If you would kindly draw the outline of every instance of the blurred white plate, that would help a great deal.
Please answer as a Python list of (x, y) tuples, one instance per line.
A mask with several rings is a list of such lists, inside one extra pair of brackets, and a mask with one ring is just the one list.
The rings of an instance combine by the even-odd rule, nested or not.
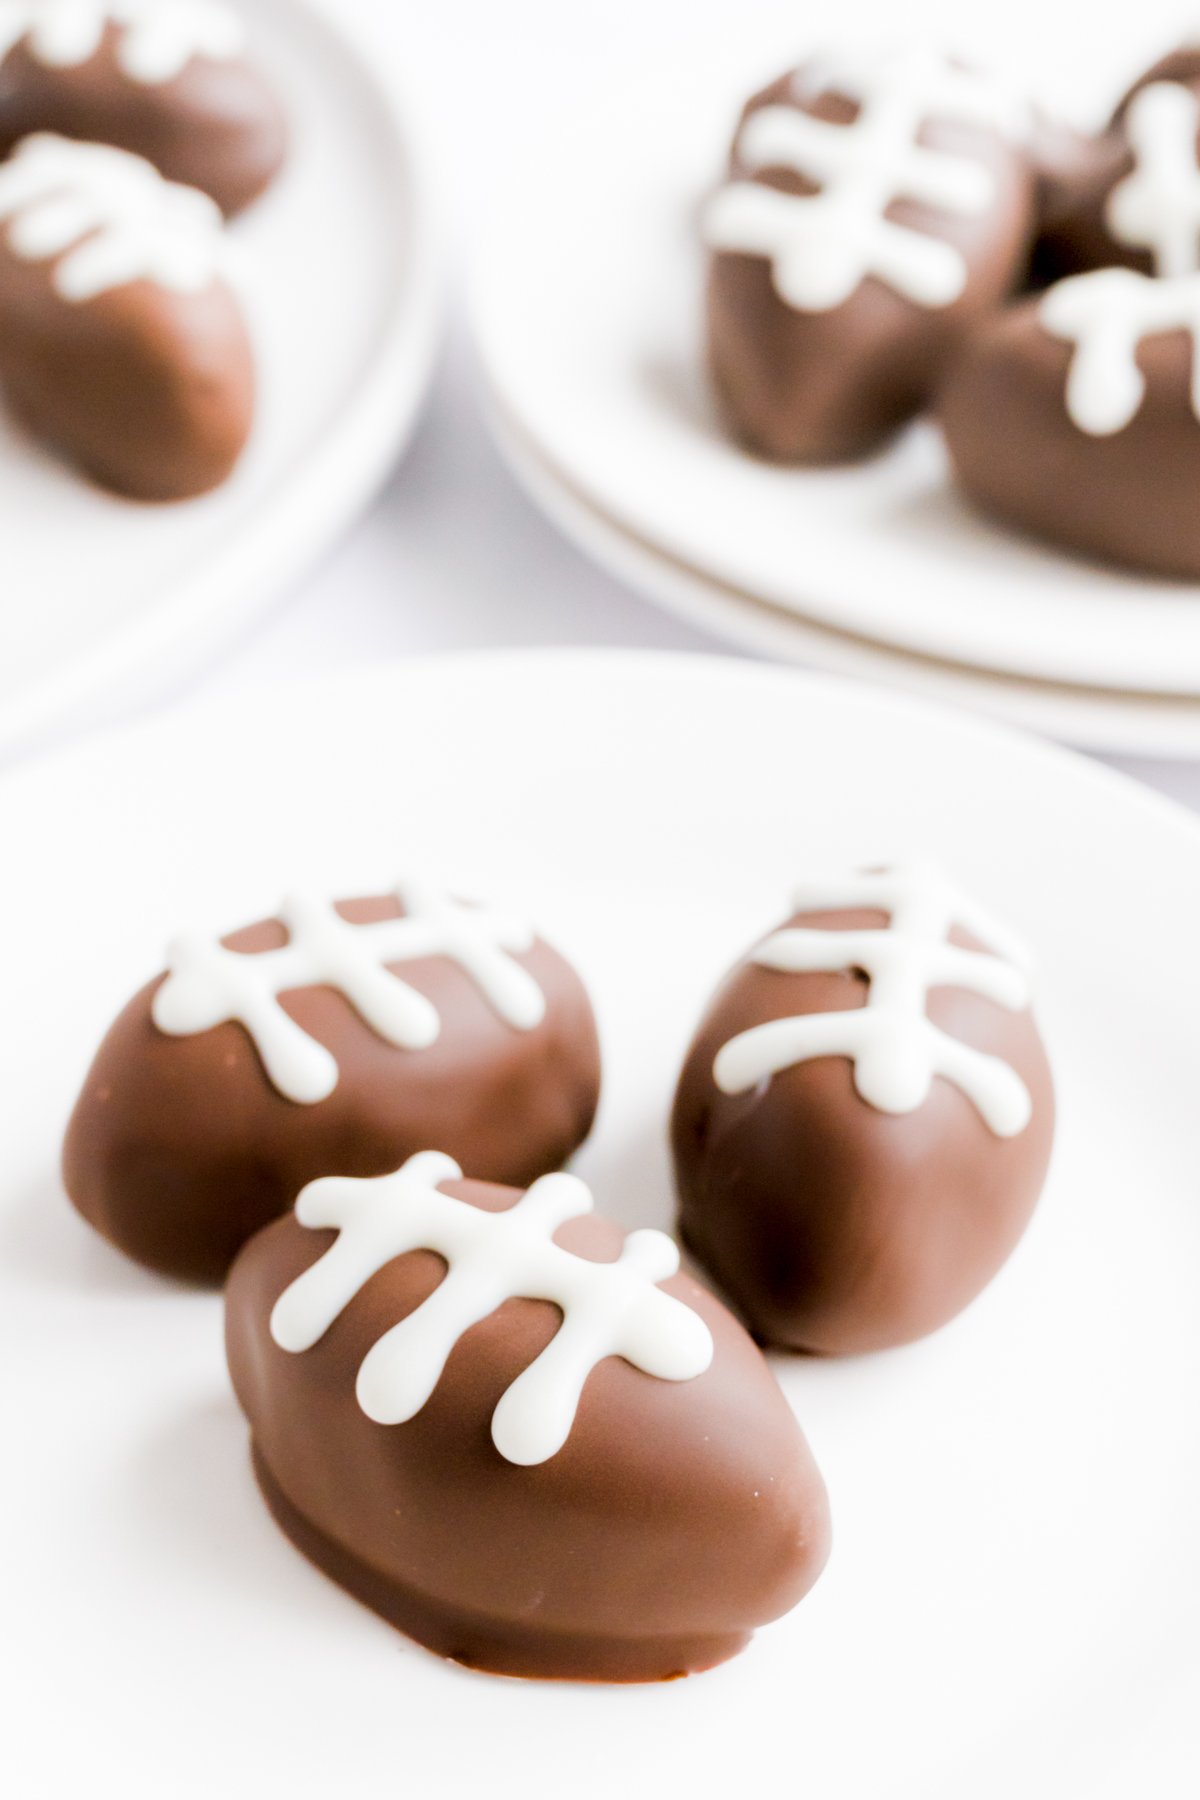
[(707, 578), (653, 549), (596, 512), (544, 462), (494, 404), (487, 410), (493, 436), (510, 468), (544, 513), (594, 561), (683, 620), (752, 652), (908, 691), (936, 702), (980, 712), (1062, 742), (1109, 753), (1171, 759), (1200, 759), (1200, 699), (1130, 694), (994, 675), (895, 649), (818, 624)]
[(235, 225), (261, 376), (259, 417), (251, 447), (233, 479), (209, 498), (152, 508), (107, 496), (35, 446), (0, 415), (0, 536), (5, 547), (0, 589), (0, 754), (68, 721), (72, 727), (114, 715), (194, 668), (280, 594), (350, 522), (379, 486), (413, 425), (432, 368), (437, 336), (437, 263), (424, 168), (390, 77), (332, 15), (296, 0), (246, 0), (260, 58), (283, 90), (294, 126), (290, 159), (275, 188)]
[[(734, 662), (592, 651), (433, 660), (198, 710), (31, 765), (0, 785), (0, 836), (11, 869), (0, 955), (0, 1092), (7, 1097), (0, 1224), (0, 1363), (7, 1477), (0, 1487), (0, 1533), (8, 1547), (0, 1672), (13, 1793), (213, 1794), (509, 1796), (720, 1795), (798, 1790), (828, 1800), (958, 1800), (981, 1791), (999, 1745), (1012, 1792), (1058, 1800), (1094, 1789), (1053, 1780), (1054, 1734), (1084, 1715), (1090, 1732), (1126, 1729), (1184, 1679), (1200, 1600), (1200, 1491), (1196, 1036), (1200, 966), (1188, 923), (1200, 914), (1200, 825), (1118, 776), (996, 728), (830, 680)], [(775, 916), (803, 867), (925, 850), (946, 860), (1033, 939), (1043, 970), (1042, 1014), (1060, 1079), (1061, 1135), (1052, 1179), (1030, 1234), (1000, 1279), (956, 1324), (914, 1348), (848, 1363), (775, 1362), (830, 1483), (837, 1540), (830, 1568), (808, 1601), (719, 1672), (666, 1686), (623, 1690), (518, 1683), (465, 1673), (416, 1649), (322, 1578), (278, 1534), (256, 1494), (222, 1360), (220, 1300), (147, 1277), (96, 1240), (60, 1196), (58, 1135), (95, 1040), (181, 920), (224, 923), (267, 911), (294, 881), (361, 891), (385, 882), (416, 845), (459, 886), (525, 900), (583, 969), (600, 1009), (608, 1078), (598, 1131), (579, 1163), (602, 1205), (627, 1223), (671, 1220), (663, 1122), (676, 1067), (702, 999), (725, 964)]]
[(993, 672), (1126, 692), (1200, 696), (1200, 589), (1118, 574), (1041, 549), (973, 518), (948, 485), (942, 448), (933, 426), (920, 422), (883, 456), (851, 469), (787, 470), (752, 459), (724, 437), (715, 419), (702, 369), (700, 321), (703, 270), (695, 220), (701, 199), (716, 179), (747, 81), (745, 48), (727, 44), (717, 57), (653, 70), (619, 93), (556, 118), (544, 144), (497, 183), (474, 274), (474, 319), (490, 382), (503, 410), (547, 465), (590, 506), (646, 545), (695, 572), (813, 622), (900, 649)]

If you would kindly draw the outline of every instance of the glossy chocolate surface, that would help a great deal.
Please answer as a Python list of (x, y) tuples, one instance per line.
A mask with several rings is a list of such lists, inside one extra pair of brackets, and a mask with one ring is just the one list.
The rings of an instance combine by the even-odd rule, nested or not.
[[(277, 1297), (333, 1240), (286, 1216), (252, 1240), (234, 1265), (227, 1289), (227, 1349), (234, 1387), (251, 1427), (258, 1480), (280, 1525), (306, 1555), (383, 1617), (440, 1655), (503, 1674), (613, 1681), (657, 1680), (708, 1667), (739, 1651), (754, 1628), (793, 1607), (817, 1578), (829, 1550), (825, 1487), (790, 1410), (757, 1349), (723, 1306), (682, 1273), (661, 1284), (703, 1317), (715, 1341), (715, 1357), (707, 1372), (689, 1381), (660, 1381), (611, 1356), (589, 1375), (570, 1436), (559, 1453), (532, 1467), (505, 1462), (490, 1440), (489, 1421), (501, 1394), (554, 1336), (559, 1309), (542, 1301), (511, 1299), (460, 1337), (430, 1401), (405, 1425), (375, 1425), (355, 1401), (355, 1373), (373, 1343), (435, 1290), (446, 1266), (427, 1250), (405, 1253), (374, 1274), (312, 1350), (288, 1354), (272, 1340), (268, 1320)], [(594, 1262), (615, 1260), (625, 1233), (592, 1214), (560, 1226), (555, 1241)], [(504, 1211), (520, 1197), (511, 1190), (472, 1182), (446, 1183), (445, 1192), (491, 1211)]]
[[(158, 980), (141, 989), (115, 1022), (98, 1052), (70, 1122), (63, 1155), (66, 1189), (84, 1218), (126, 1253), (162, 1273), (218, 1283), (244, 1240), (293, 1204), (301, 1188), (321, 1174), (367, 1176), (387, 1173), (432, 1142), (488, 1179), (523, 1186), (565, 1162), (589, 1131), (600, 1091), (599, 1047), (590, 1003), (578, 975), (556, 951), (540, 941), (518, 959), (544, 990), (547, 1017), (532, 1031), (519, 1031), (503, 1021), (462, 967), (440, 956), (405, 962), (397, 972), (438, 1007), (443, 1029), (431, 1048), (399, 1050), (374, 1033), (340, 992), (318, 985), (282, 995), (284, 1010), (337, 1058), (341, 1076), (331, 1096), (312, 1106), (285, 1099), (269, 1081), (254, 1045), (241, 1024), (227, 1023), (188, 1037), (166, 1036), (151, 1020), (151, 1002)], [(252, 954), (287, 941), (283, 925), (267, 920), (226, 937), (227, 946)], [(386, 896), (342, 903), (337, 910), (356, 924), (401, 915), (396, 899)]]
[[(738, 1033), (774, 1018), (854, 1009), (866, 1004), (867, 980), (856, 972), (790, 973), (741, 962), (719, 988), (689, 1049), (678, 1086), (671, 1127), (682, 1231), (686, 1242), (763, 1342), (794, 1349), (835, 1354), (875, 1350), (921, 1337), (954, 1316), (986, 1285), (1018, 1242), (1039, 1195), (1050, 1154), (1054, 1114), (1051, 1075), (1034, 1020), (960, 989), (935, 988), (929, 996), (928, 1017), (951, 1036), (1010, 1063), (1033, 1096), (1033, 1120), (1017, 1137), (997, 1137), (962, 1090), (938, 1076), (925, 1103), (907, 1114), (885, 1114), (858, 1095), (849, 1057), (832, 1055), (786, 1067), (751, 1092), (730, 1096), (716, 1086), (712, 1067), (718, 1050)], [(787, 922), (835, 931), (885, 926), (887, 916), (870, 910), (798, 914)], [(957, 929), (950, 940), (971, 949), (983, 946)]]
[(940, 414), (956, 482), (969, 500), (988, 516), (1046, 542), (1096, 560), (1162, 576), (1194, 580), (1200, 576), (1200, 426), (1191, 401), (1193, 346), (1190, 334), (1177, 330), (1145, 337), (1135, 357), (1147, 386), (1134, 418), (1118, 432), (1097, 436), (1081, 430), (1067, 413), (1066, 394), (1073, 344), (1049, 335), (1040, 321), (1038, 299), (1005, 311), (983, 326), (955, 365), (940, 399)]
[(170, 180), (198, 188), (212, 196), (227, 215), (236, 214), (258, 197), (278, 173), (286, 157), (287, 124), (279, 98), (265, 76), (251, 62), (194, 57), (173, 80), (157, 83), (134, 82), (121, 68), (117, 55), (119, 31), (110, 25), (98, 53), (79, 66), (53, 66), (36, 58), (20, 43), (0, 63), (0, 155), (6, 155), (24, 136), (45, 131), (86, 141), (108, 143), (146, 157)]
[[(921, 133), (921, 143), (978, 161), (995, 180), (995, 197), (987, 212), (977, 216), (954, 216), (914, 202), (899, 200), (888, 210), (888, 218), (954, 245), (966, 259), (968, 274), (962, 297), (946, 307), (919, 306), (875, 277), (868, 276), (846, 302), (827, 312), (804, 312), (787, 305), (776, 291), (768, 258), (724, 251), (710, 256), (707, 289), (708, 360), (719, 406), (728, 429), (749, 449), (774, 461), (824, 463), (857, 458), (876, 448), (927, 404), (948, 359), (975, 320), (1011, 292), (1026, 268), (1033, 223), (1034, 177), (1028, 157), (994, 131), (931, 120)], [(843, 126), (855, 118), (857, 107), (835, 93), (821, 93), (800, 108), (814, 117)], [(788, 74), (749, 100), (739, 125), (764, 106), (793, 103), (793, 75)], [(816, 191), (813, 184), (788, 169), (764, 169), (755, 178), (780, 192), (802, 195)], [(730, 169), (735, 178), (747, 175), (734, 150)]]
[(254, 417), (256, 383), (254, 357), (241, 309), (229, 287), (217, 280), (198, 293), (175, 293), (145, 279), (130, 282), (82, 302), (65, 300), (55, 287), (53, 262), (26, 262), (12, 253), (0, 232), (0, 385), (9, 408), (32, 435), (108, 490), (142, 501), (178, 501), (207, 492), (229, 477), (246, 444)]

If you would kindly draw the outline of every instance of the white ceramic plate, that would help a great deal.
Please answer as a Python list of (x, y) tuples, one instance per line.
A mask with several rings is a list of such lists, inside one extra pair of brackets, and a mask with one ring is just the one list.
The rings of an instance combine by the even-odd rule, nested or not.
[[(642, 73), (627, 89), (555, 120), (540, 148), (498, 183), (476, 266), (473, 314), (490, 381), (502, 408), (552, 470), (599, 513), (677, 563), (811, 621), (912, 652), (994, 672), (1134, 692), (1200, 696), (1200, 589), (1122, 575), (1036, 547), (974, 518), (949, 487), (940, 439), (927, 422), (914, 426), (890, 451), (859, 467), (810, 471), (775, 468), (746, 455), (722, 435), (703, 378), (700, 333), (702, 266), (696, 226), (697, 207), (718, 176), (737, 109), (752, 81), (776, 72), (727, 42), (716, 55)], [(1129, 19), (1127, 69), (1137, 68), (1145, 35), (1165, 5), (1148, 0), (1148, 18)], [(1096, 61), (1121, 65), (1111, 46)]]
[(1200, 700), (1164, 695), (1139, 695), (993, 675), (948, 662), (937, 662), (822, 626), (703, 576), (647, 546), (598, 513), (566, 485), (493, 404), (487, 411), (493, 435), (509, 467), (546, 515), (591, 558), (630, 587), (651, 597), (678, 617), (754, 653), (905, 690), (934, 701), (979, 712), (1070, 744), (1110, 753), (1172, 759), (1200, 759)]
[[(1197, 1042), (1200, 826), (1169, 804), (1100, 769), (1002, 730), (825, 679), (724, 661), (596, 652), (441, 659), (191, 712), (32, 765), (0, 786), (0, 835), (9, 869), (0, 955), (0, 1092), (6, 1098), (0, 1236), (0, 1373), (6, 1450), (0, 1528), (7, 1549), (0, 1671), (13, 1793), (103, 1795), (474, 1796), (810, 1793), (825, 1800), (1108, 1795), (1105, 1783), (1055, 1779), (1063, 1757), (1115, 1766), (1109, 1733), (1133, 1745), (1166, 1706), (1195, 1743), (1186, 1658), (1200, 1601), (1200, 1452), (1194, 1414), (1200, 1375)], [(667, 1686), (622, 1690), (520, 1683), (468, 1674), (415, 1648), (317, 1574), (280, 1536), (257, 1497), (222, 1361), (220, 1300), (148, 1277), (99, 1242), (66, 1206), (55, 1173), (58, 1136), (95, 1040), (180, 921), (226, 923), (264, 912), (293, 881), (358, 891), (384, 882), (415, 847), (459, 886), (526, 900), (583, 970), (598, 1003), (608, 1071), (599, 1126), (579, 1165), (604, 1207), (628, 1223), (671, 1220), (663, 1124), (673, 1076), (703, 995), (807, 865), (922, 851), (942, 857), (1033, 939), (1044, 971), (1042, 1012), (1060, 1080), (1061, 1134), (1051, 1181), (1032, 1230), (1001, 1278), (955, 1325), (912, 1349), (843, 1363), (779, 1359), (775, 1366), (830, 1483), (835, 1556), (811, 1598), (720, 1671)]]
[(275, 188), (236, 224), (244, 292), (260, 365), (261, 399), (254, 439), (235, 477), (212, 497), (154, 508), (121, 501), (91, 486), (0, 419), (0, 536), (5, 546), (0, 592), (0, 753), (68, 719), (73, 727), (117, 712), (193, 667), (270, 602), (341, 532), (382, 481), (414, 422), (434, 358), (437, 316), (437, 262), (423, 168), (392, 80), (331, 15), (297, 0), (246, 0), (260, 58), (284, 91), (294, 125), (291, 157)]

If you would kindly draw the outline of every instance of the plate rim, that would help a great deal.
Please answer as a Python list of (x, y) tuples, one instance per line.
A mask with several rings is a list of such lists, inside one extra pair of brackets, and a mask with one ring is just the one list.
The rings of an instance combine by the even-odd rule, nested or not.
[(487, 392), (484, 411), (493, 440), (508, 469), (543, 515), (573, 544), (625, 586), (690, 625), (697, 626), (751, 655), (907, 693), (946, 707), (977, 713), (1017, 729), (1095, 753), (1200, 761), (1200, 699), (1118, 692), (1023, 678), (931, 658), (849, 632), (745, 594), (641, 539), (600, 510), (545, 458), (493, 392)]
[(714, 652), (611, 645), (548, 645), (429, 651), (402, 659), (292, 674), (251, 690), (222, 694), (200, 693), (169, 709), (101, 726), (0, 771), (0, 809), (15, 790), (55, 780), (61, 768), (164, 737), (201, 731), (217, 720), (227, 729), (233, 716), (253, 713), (264, 730), (263, 714), (277, 710), (311, 710), (312, 697), (336, 690), (387, 690), (390, 686), (421, 685), (429, 675), (460, 671), (468, 675), (500, 677), (506, 666), (530, 663), (551, 672), (599, 665), (680, 681), (725, 679), (765, 686), (833, 691), (849, 707), (921, 720), (951, 735), (965, 736), (997, 751), (1052, 763), (1070, 778), (1106, 795), (1116, 794), (1181, 835), (1200, 852), (1200, 816), (1168, 794), (1083, 752), (1003, 720), (903, 690), (820, 669)]

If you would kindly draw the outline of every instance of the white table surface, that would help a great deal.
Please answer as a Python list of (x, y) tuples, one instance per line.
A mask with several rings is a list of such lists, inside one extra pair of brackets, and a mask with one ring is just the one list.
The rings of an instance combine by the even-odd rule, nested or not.
[[(488, 180), (502, 179), (505, 144), (533, 132), (553, 136), (553, 116), (578, 92), (654, 58), (665, 68), (701, 34), (754, 32), (784, 59), (797, 16), (793, 0), (474, 0), (440, 0), (424, 7), (395, 0), (324, 0), (344, 15), (357, 14), (377, 36), (382, 54), (393, 54), (420, 106), (446, 221), (451, 293), (446, 347), (423, 423), (405, 460), (373, 508), (338, 549), (241, 642), (160, 703), (235, 695), (293, 675), (426, 653), (490, 647), (594, 644), (728, 653), (723, 646), (665, 615), (592, 565), (545, 521), (510, 477), (489, 439), (477, 399), (473, 359), (463, 321), (462, 278), (472, 219), (486, 203)], [(1080, 51), (1075, 0), (982, 0), (970, 39), (1008, 39), (1023, 17), (1036, 18), (1048, 69)], [(1200, 765), (1108, 758), (1110, 762), (1200, 811)], [(1121, 47), (1118, 68), (1172, 40), (1172, 0), (1148, 0), (1138, 48)], [(963, 43), (961, 9), (946, 0), (910, 0), (905, 20), (940, 27), (951, 42)], [(843, 0), (838, 30), (861, 30), (890, 15), (887, 0)], [(1089, 51), (1097, 58), (1110, 56), (1108, 42)]]

